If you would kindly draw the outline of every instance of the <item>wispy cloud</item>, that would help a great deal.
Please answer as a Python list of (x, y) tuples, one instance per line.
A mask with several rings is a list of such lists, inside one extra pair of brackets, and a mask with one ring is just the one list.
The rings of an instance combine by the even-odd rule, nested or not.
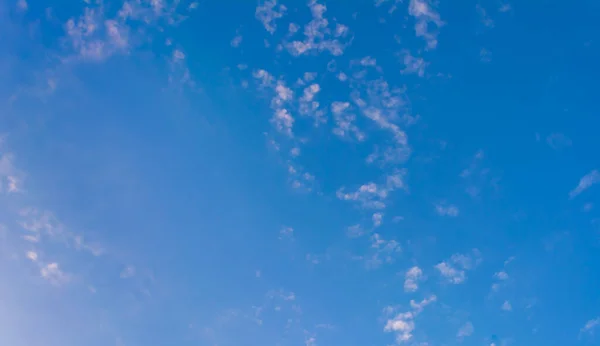
[(594, 185), (600, 182), (600, 172), (597, 170), (593, 170), (581, 178), (578, 184), (574, 189), (569, 192), (569, 198), (572, 199), (576, 197), (580, 194)]

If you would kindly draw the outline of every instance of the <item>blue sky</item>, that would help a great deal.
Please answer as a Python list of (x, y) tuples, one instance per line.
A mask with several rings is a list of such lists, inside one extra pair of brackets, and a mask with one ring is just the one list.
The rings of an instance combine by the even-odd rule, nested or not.
[(287, 0), (245, 1), (184, 0), (70, 1), (1, 0), (0, 5), (0, 321), (0, 344), (13, 346), (260, 345), (456, 345), (491, 346), (600, 344), (600, 165), (599, 108), (594, 98), (598, 78), (599, 5), (594, 1), (559, 2), (386, 0), (364, 1)]

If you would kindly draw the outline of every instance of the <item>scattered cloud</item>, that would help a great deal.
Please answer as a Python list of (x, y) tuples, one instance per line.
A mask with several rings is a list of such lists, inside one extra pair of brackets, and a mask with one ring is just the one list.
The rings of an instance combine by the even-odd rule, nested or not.
[(600, 172), (597, 170), (593, 170), (581, 178), (578, 184), (574, 189), (570, 191), (569, 196), (571, 200), (576, 197), (583, 192), (588, 189), (592, 186), (600, 182)]

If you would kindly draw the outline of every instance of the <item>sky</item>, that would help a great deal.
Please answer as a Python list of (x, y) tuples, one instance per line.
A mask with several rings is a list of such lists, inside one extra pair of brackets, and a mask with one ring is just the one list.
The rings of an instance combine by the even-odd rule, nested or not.
[(20, 346), (289, 345), (312, 346), (384, 345), (437, 346), (600, 345), (600, 119), (595, 86), (600, 78), (600, 3), (593, 1), (433, 0), (105, 0), (0, 0), (0, 345)]

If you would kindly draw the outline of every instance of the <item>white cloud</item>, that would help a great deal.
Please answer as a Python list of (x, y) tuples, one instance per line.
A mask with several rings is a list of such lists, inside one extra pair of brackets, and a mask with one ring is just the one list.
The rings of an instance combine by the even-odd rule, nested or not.
[(600, 327), (600, 317), (597, 317), (597, 318), (587, 321), (584, 326), (580, 329), (580, 334), (583, 333), (593, 334), (596, 329), (599, 325)]
[[(444, 25), (443, 21), (440, 19), (440, 15), (433, 9), (428, 0), (411, 0), (409, 6), (409, 14), (415, 18), (415, 31), (417, 37), (422, 37), (427, 43), (427, 49), (435, 49), (438, 43), (437, 38), (439, 28)], [(436, 29), (431, 31), (431, 25), (435, 25)]]
[(474, 331), (474, 327), (472, 323), (471, 322), (467, 322), (458, 330), (457, 335), (458, 338), (462, 338), (467, 337), (472, 335)]
[(422, 280), (423, 278), (423, 273), (421, 269), (417, 266), (415, 266), (411, 268), (405, 273), (404, 290), (406, 292), (416, 292), (418, 289), (418, 282)]
[(441, 216), (457, 217), (459, 214), (459, 210), (457, 206), (452, 205), (437, 204), (435, 207), (436, 213)]
[(508, 301), (506, 301), (502, 304), (501, 309), (504, 311), (512, 311), (512, 306), (510, 302)]
[(600, 172), (597, 170), (593, 170), (581, 178), (578, 184), (574, 189), (570, 191), (569, 196), (572, 200), (574, 198), (592, 186), (600, 182)]
[(274, 34), (276, 30), (276, 20), (282, 17), (285, 13), (287, 9), (284, 5), (277, 6), (277, 0), (265, 0), (262, 5), (257, 6), (255, 13), (255, 17), (260, 21), (261, 21), (264, 27), (270, 34)]

